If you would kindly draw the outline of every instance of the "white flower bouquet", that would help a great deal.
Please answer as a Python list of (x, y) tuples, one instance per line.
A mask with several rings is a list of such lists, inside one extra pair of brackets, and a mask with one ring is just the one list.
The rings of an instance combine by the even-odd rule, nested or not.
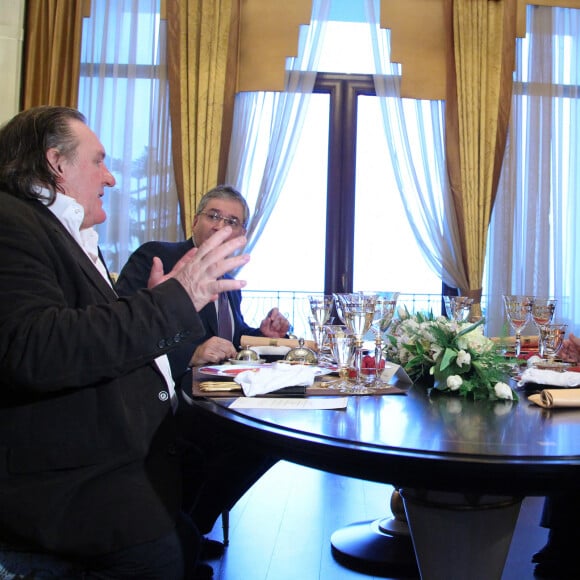
[(443, 316), (435, 317), (432, 312), (411, 315), (406, 308), (398, 308), (398, 318), (394, 320), (389, 330), (388, 341), (385, 351), (386, 358), (401, 365), (413, 380), (433, 378), (434, 388), (440, 391), (458, 394), (469, 398), (496, 400), (500, 399), (517, 400), (517, 395), (508, 384), (511, 365), (504, 357), (497, 353), (494, 342), (483, 334), (483, 319), (475, 323), (452, 321)]

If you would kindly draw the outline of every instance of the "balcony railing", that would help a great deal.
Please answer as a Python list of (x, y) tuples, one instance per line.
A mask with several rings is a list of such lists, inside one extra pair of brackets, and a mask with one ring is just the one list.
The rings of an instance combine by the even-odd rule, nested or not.
[[(254, 327), (258, 327), (270, 308), (277, 307), (288, 318), (293, 326), (293, 333), (299, 337), (310, 338), (311, 334), (308, 323), (310, 312), (308, 296), (318, 292), (274, 291), (245, 290), (243, 292), (242, 311), (246, 323)], [(435, 315), (439, 315), (441, 311), (441, 294), (400, 294), (397, 305), (406, 306), (410, 313), (432, 310)]]

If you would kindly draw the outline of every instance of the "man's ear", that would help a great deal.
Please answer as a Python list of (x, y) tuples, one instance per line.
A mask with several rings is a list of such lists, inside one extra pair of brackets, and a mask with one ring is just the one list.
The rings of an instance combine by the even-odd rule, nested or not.
[(46, 152), (46, 157), (48, 162), (52, 168), (55, 174), (58, 176), (62, 175), (62, 170), (60, 166), (60, 162), (61, 158), (60, 152), (55, 148), (49, 148)]

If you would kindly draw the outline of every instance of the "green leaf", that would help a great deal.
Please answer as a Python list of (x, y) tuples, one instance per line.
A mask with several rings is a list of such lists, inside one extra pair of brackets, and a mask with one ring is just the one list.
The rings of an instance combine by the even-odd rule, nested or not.
[(450, 348), (446, 348), (443, 354), (439, 368), (443, 372), (453, 361), (457, 355), (457, 351)]
[(471, 332), (476, 328), (481, 325), (484, 324), (485, 320), (483, 317), (476, 322), (468, 327), (457, 333), (457, 337), (459, 337)]

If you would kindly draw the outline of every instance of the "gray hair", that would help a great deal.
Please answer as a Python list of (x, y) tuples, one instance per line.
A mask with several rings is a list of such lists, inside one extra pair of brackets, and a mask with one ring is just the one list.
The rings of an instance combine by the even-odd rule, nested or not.
[(206, 208), (208, 203), (213, 199), (225, 199), (239, 202), (243, 208), (243, 221), (242, 225), (245, 229), (249, 221), (250, 217), (250, 212), (249, 207), (245, 199), (241, 194), (241, 193), (231, 186), (227, 185), (219, 185), (210, 190), (201, 198), (196, 211), (196, 215), (201, 214)]

